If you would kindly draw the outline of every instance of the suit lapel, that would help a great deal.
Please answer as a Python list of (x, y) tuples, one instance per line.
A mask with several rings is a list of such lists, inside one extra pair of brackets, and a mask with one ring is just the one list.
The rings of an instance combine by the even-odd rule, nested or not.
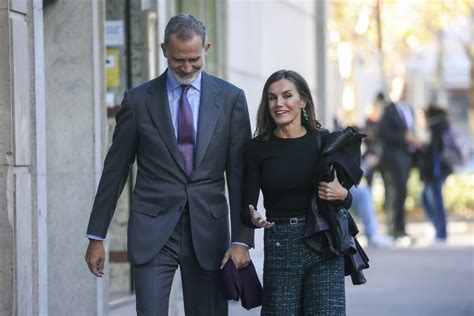
[(195, 169), (198, 168), (205, 154), (217, 122), (218, 114), (221, 107), (221, 103), (218, 97), (220, 92), (220, 88), (212, 78), (204, 72), (202, 74), (200, 108), (199, 113), (197, 139), (195, 161)]
[(397, 117), (399, 121), (401, 126), (405, 129), (406, 129), (406, 123), (404, 117), (402, 115), (404, 114), (399, 111), (402, 111), (398, 109), (395, 103), (392, 103), (394, 115), (395, 116)]
[(149, 113), (154, 124), (174, 159), (183, 171), (185, 171), (181, 157), (178, 151), (174, 129), (169, 108), (169, 104), (166, 85), (166, 72), (164, 72), (148, 90), (148, 93), (146, 97), (146, 105)]

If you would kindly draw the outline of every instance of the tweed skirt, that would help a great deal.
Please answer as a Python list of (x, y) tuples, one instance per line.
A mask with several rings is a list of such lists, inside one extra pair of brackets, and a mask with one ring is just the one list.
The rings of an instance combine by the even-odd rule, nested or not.
[(261, 315), (268, 316), (305, 316), (314, 315), (335, 316), (345, 315), (344, 261), (342, 257), (336, 257), (332, 255), (318, 253), (307, 246), (304, 242), (304, 235), (306, 216), (289, 219), (270, 219), (276, 224), (271, 228), (264, 231), (264, 251), (263, 302)]

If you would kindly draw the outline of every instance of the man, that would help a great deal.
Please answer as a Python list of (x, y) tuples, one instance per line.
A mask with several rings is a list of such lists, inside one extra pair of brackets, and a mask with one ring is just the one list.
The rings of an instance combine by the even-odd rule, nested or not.
[(389, 217), (390, 232), (395, 239), (395, 245), (404, 246), (409, 246), (411, 242), (406, 233), (405, 228), (405, 201), (407, 193), (407, 184), (410, 170), (412, 166), (414, 152), (419, 145), (419, 142), (414, 132), (415, 124), (415, 119), (413, 111), (404, 101), (406, 97), (407, 87), (405, 82), (402, 79), (398, 78), (394, 80), (392, 90), (390, 95), (391, 99), (396, 101), (387, 105), (381, 118), (377, 125), (377, 133), (382, 144), (383, 151), (381, 161), (382, 176), (383, 176), (386, 193), (385, 195), (386, 199), (385, 204)]
[[(98, 277), (102, 276), (105, 258), (103, 242), (121, 192), (131, 166), (136, 158), (138, 169), (136, 182), (131, 199), (131, 210), (128, 225), (128, 258), (133, 267), (138, 315), (167, 315), (171, 285), (175, 270), (180, 266), (182, 276), (185, 311), (187, 315), (227, 315), (227, 302), (220, 291), (219, 270), (230, 257), (238, 269), (244, 267), (250, 262), (248, 247), (253, 245), (253, 231), (243, 227), (240, 220), (243, 165), (243, 146), (251, 137), (246, 99), (242, 90), (202, 71), (209, 47), (205, 24), (188, 14), (179, 14), (171, 19), (165, 29), (165, 38), (161, 48), (168, 62), (168, 69), (160, 77), (126, 91), (117, 120), (112, 144), (105, 160), (102, 176), (92, 210), (87, 233), (91, 240), (86, 253), (86, 261), (91, 272)], [(229, 225), (224, 173), (226, 177), (230, 204), (232, 244), (229, 249)]]

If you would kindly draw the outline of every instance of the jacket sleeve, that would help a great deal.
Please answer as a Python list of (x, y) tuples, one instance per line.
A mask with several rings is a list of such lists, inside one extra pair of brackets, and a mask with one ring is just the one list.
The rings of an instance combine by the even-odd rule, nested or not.
[(248, 205), (253, 205), (256, 209), (258, 201), (260, 189), (260, 171), (259, 166), (256, 155), (255, 148), (254, 149), (251, 142), (250, 144), (246, 146), (244, 164), (244, 175), (243, 198), (243, 203), (241, 213), (241, 217), (244, 225), (250, 228), (254, 229), (259, 227), (255, 226), (251, 221), (250, 211)]
[(244, 226), (241, 221), (242, 199), (243, 176), (244, 170), (244, 146), (251, 138), (251, 131), (246, 99), (243, 91), (241, 89), (236, 98), (235, 104), (233, 106), (230, 124), (229, 147), (226, 168), (226, 176), (229, 195), (231, 218), (231, 242), (242, 242), (252, 247), (254, 243), (254, 231)]
[(105, 238), (106, 234), (115, 211), (116, 205), (128, 177), (130, 167), (133, 163), (135, 159), (137, 150), (137, 134), (134, 115), (131, 98), (127, 90), (122, 103), (121, 108), (116, 117), (116, 125), (113, 136), (113, 142), (106, 156), (102, 174), (95, 198), (88, 225), (87, 234)]

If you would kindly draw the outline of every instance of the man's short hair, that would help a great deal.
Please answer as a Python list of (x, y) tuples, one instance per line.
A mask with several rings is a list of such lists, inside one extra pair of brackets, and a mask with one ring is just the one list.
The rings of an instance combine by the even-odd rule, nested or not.
[(181, 13), (170, 19), (165, 29), (164, 45), (168, 45), (169, 41), (172, 34), (176, 34), (179, 39), (187, 41), (191, 39), (196, 34), (202, 38), (203, 46), (207, 43), (207, 31), (204, 22), (197, 19), (193, 16), (189, 14)]

